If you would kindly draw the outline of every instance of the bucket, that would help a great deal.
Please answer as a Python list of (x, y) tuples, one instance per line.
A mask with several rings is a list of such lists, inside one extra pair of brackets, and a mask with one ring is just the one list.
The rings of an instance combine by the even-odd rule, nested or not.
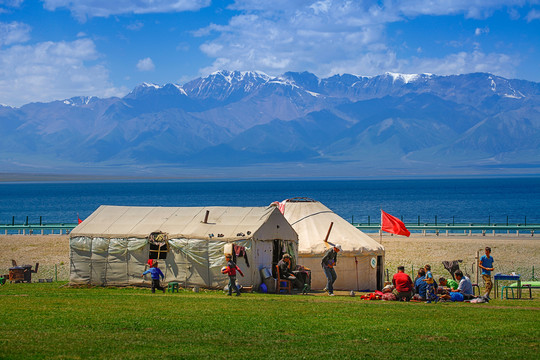
[(269, 269), (265, 268), (261, 268), (260, 270), (261, 274), (263, 280), (272, 277), (272, 275)]

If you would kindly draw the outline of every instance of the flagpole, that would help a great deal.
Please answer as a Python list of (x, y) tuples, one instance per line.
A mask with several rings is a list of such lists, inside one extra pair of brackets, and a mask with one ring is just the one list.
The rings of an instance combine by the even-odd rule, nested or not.
[(381, 213), (380, 226), (379, 232), (380, 238), (380, 244), (382, 244), (382, 226), (383, 222), (382, 215), (382, 208), (380, 209)]

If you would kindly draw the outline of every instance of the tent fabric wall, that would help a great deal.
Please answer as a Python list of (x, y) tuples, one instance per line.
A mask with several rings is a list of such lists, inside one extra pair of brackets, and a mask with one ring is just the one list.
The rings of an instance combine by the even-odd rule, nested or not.
[[(371, 268), (371, 259), (380, 256), (384, 265), (384, 247), (318, 201), (311, 200), (305, 201), (292, 201), (285, 202), (284, 216), (299, 236), (298, 249), (298, 263), (312, 269), (312, 289), (322, 290), (326, 285), (326, 278), (322, 270), (321, 264), (322, 258), (327, 250), (334, 244), (341, 244), (342, 250), (338, 255), (338, 262), (335, 269), (338, 278), (333, 288), (340, 290), (362, 290), (367, 289), (374, 290), (377, 286), (377, 275), (382, 279), (383, 273), (377, 274), (377, 266)], [(328, 238), (328, 243), (324, 242), (331, 225), (331, 229)]]
[[(272, 240), (280, 240), (293, 244), (291, 248), (296, 250), (298, 236), (279, 211), (273, 207), (245, 208), (223, 207), (191, 208), (165, 208), (101, 206), (88, 218), (70, 233), (70, 255), (71, 261), (70, 284), (83, 284), (124, 286), (128, 285), (147, 286), (151, 284), (150, 276), (141, 277), (142, 273), (148, 269), (149, 245), (147, 238), (151, 233), (170, 231), (168, 240), (169, 248), (166, 259), (158, 260), (160, 269), (164, 272), (166, 282), (176, 281), (185, 286), (197, 286), (213, 288), (223, 287), (228, 281), (228, 277), (220, 272), (221, 267), (225, 265), (224, 248), (226, 244), (231, 243), (245, 247), (249, 268), (243, 256), (236, 259), (245, 276), (237, 278), (241, 285), (259, 285), (261, 281), (259, 271), (263, 267), (272, 268), (272, 256), (259, 256), (258, 245), (262, 249), (272, 249)], [(202, 222), (208, 210), (209, 215), (207, 223)], [(179, 235), (171, 237), (170, 234), (190, 234), (190, 236)], [(176, 221), (173, 225), (171, 218)]]
[[(338, 277), (333, 287), (338, 290), (374, 290), (377, 286), (377, 273), (376, 268), (372, 268), (370, 264), (371, 257), (365, 256), (357, 256), (358, 264), (355, 263), (355, 257), (347, 256), (338, 256), (337, 266), (335, 268)], [(301, 264), (311, 269), (312, 282), (311, 285), (312, 289), (325, 289), (327, 280), (321, 266), (321, 261), (322, 257), (309, 258), (303, 257), (299, 257)], [(358, 284), (357, 281), (357, 274), (358, 276)]]

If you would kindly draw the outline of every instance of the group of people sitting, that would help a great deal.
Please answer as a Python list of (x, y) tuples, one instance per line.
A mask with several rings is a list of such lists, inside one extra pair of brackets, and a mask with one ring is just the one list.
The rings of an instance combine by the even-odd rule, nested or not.
[(430, 302), (447, 301), (467, 301), (475, 298), (471, 281), (461, 270), (456, 271), (454, 275), (456, 280), (440, 277), (438, 284), (434, 279), (432, 274), (430, 265), (425, 265), (425, 267), (418, 270), (418, 275), (413, 282), (408, 274), (406, 274), (403, 266), (398, 266), (398, 272), (393, 276), (392, 283), (393, 288), (392, 292), (398, 301), (408, 301), (413, 300)]

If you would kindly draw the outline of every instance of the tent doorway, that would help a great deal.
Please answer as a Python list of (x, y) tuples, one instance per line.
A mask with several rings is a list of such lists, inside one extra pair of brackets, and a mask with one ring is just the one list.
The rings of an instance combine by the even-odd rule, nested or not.
[(149, 259), (154, 259), (158, 260), (166, 259), (168, 254), (169, 248), (168, 244), (159, 245), (155, 244), (150, 244), (149, 251)]
[(376, 272), (377, 280), (377, 290), (382, 290), (383, 278), (383, 265), (382, 256), (377, 256), (377, 274)]

